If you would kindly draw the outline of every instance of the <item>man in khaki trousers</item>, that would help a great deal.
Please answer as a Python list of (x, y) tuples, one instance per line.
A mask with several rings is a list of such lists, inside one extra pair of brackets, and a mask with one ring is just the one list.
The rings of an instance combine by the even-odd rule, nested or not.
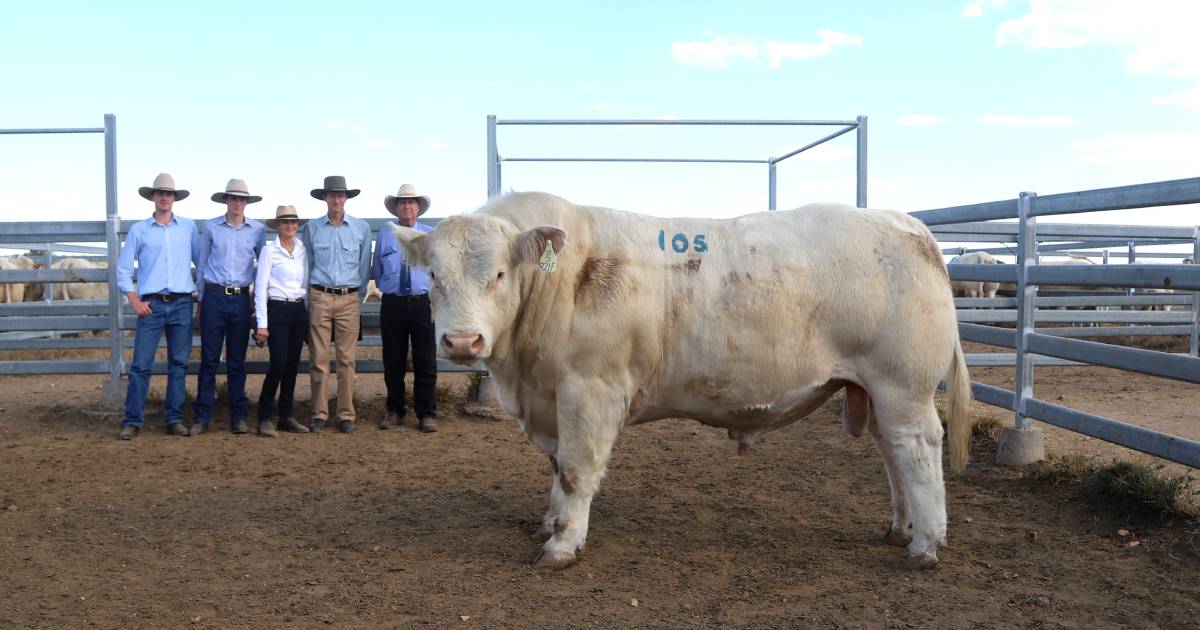
[(328, 391), (332, 379), (329, 370), (330, 359), (336, 343), (337, 405), (337, 429), (343, 433), (351, 433), (356, 429), (353, 396), (356, 346), (360, 330), (360, 298), (366, 288), (370, 274), (371, 241), (369, 223), (345, 214), (345, 202), (361, 193), (359, 189), (348, 189), (344, 176), (325, 177), (323, 187), (311, 190), (312, 197), (325, 201), (328, 214), (305, 224), (300, 234), (309, 256), (309, 288), (308, 292), (310, 368), (312, 416), (309, 426), (311, 432), (319, 432), (329, 424)]

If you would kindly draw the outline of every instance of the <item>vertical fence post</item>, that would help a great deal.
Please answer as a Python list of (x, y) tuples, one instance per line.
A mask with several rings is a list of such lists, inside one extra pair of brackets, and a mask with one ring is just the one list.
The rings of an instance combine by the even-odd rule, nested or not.
[(1109, 264), (1110, 253), (1108, 249), (1104, 249), (1102, 253), (1102, 264), (1107, 265)]
[[(53, 244), (47, 242), (45, 249), (44, 269), (52, 269), (53, 263)], [(49, 302), (53, 302), (53, 289), (54, 285), (50, 283), (43, 283), (43, 300)]]
[[(1192, 327), (1190, 339), (1190, 355), (1197, 358), (1200, 342), (1200, 291), (1195, 291), (1192, 297)], [(1193, 264), (1200, 264), (1200, 226), (1194, 227), (1194, 239), (1192, 259)]]
[(1006, 466), (1023, 466), (1044, 459), (1044, 445), (1041, 429), (1033, 427), (1026, 415), (1027, 401), (1033, 397), (1033, 356), (1027, 350), (1027, 338), (1035, 332), (1036, 299), (1038, 287), (1029, 281), (1031, 268), (1038, 263), (1037, 228), (1036, 216), (1031, 216), (1031, 209), (1036, 193), (1021, 192), (1018, 207), (1019, 215), (1017, 301), (1018, 320), (1016, 334), (1016, 370), (1014, 391), (1015, 427), (1004, 429), (997, 450), (997, 463)]
[[(1127, 264), (1135, 264), (1136, 260), (1136, 241), (1130, 240), (1128, 244)], [(1126, 289), (1128, 295), (1134, 295), (1136, 291), (1132, 286)], [(1131, 305), (1127, 308), (1130, 310), (1137, 310), (1136, 306)]]
[(768, 211), (774, 211), (777, 209), (777, 171), (775, 159), (774, 157), (768, 159)]
[(868, 175), (867, 164), (867, 127), (868, 121), (867, 117), (859, 115), (857, 119), (857, 157), (856, 180), (857, 187), (856, 196), (856, 205), (861, 208), (866, 208), (868, 203), (867, 192), (867, 179)]
[(488, 188), (487, 193), (489, 199), (499, 195), (501, 187), (500, 174), (500, 165), (498, 153), (496, 134), (497, 130), (497, 117), (494, 115), (487, 115), (487, 184)]
[(104, 118), (106, 227), (108, 274), (109, 327), (110, 341), (109, 381), (105, 386), (103, 398), (108, 405), (116, 405), (123, 401), (124, 395), (121, 386), (121, 377), (125, 370), (123, 355), (121, 296), (117, 283), (117, 262), (121, 245), (119, 236), (120, 222), (117, 198), (116, 154), (116, 129), (115, 116), (107, 113)]

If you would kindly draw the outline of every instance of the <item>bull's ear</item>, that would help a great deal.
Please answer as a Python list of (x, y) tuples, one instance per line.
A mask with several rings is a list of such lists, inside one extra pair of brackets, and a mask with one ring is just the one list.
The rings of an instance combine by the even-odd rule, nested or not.
[(517, 260), (522, 263), (537, 264), (544, 253), (547, 241), (551, 243), (555, 254), (561, 254), (566, 242), (566, 231), (553, 226), (543, 225), (519, 234), (515, 242)]
[(409, 264), (419, 267), (427, 267), (426, 245), (427, 241), (425, 234), (414, 229), (396, 224), (390, 225), (399, 244), (405, 249), (406, 255), (405, 259)]

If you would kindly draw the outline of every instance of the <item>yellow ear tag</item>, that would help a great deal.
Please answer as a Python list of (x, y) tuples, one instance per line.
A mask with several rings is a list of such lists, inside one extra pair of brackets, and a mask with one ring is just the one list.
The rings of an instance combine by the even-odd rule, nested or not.
[(538, 268), (540, 272), (551, 273), (555, 271), (557, 266), (557, 258), (551, 241), (547, 240), (544, 252), (539, 261)]

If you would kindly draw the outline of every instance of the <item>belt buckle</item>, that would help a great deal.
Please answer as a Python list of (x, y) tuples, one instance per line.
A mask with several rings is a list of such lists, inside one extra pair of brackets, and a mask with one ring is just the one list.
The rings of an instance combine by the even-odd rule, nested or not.
[(344, 287), (334, 287), (333, 290), (334, 294), (339, 295), (344, 295), (348, 293), (348, 288)]
[(223, 287), (224, 294), (228, 296), (239, 295), (243, 292), (241, 287), (227, 287)]

